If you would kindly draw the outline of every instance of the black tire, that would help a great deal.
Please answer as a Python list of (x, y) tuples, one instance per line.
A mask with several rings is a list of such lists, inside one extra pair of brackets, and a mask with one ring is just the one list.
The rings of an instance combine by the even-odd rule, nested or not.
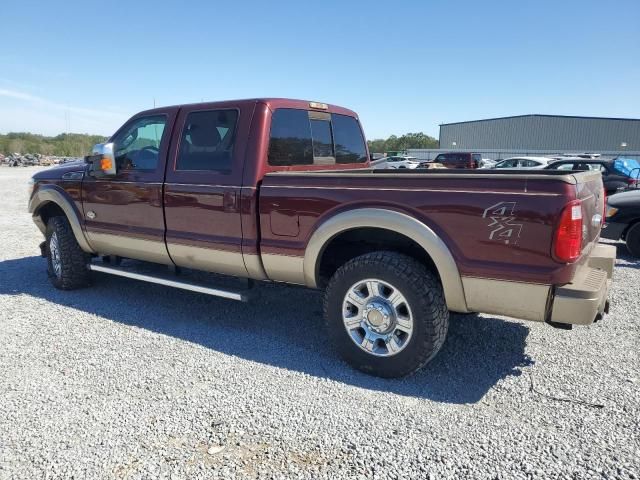
[[(64, 290), (70, 290), (84, 287), (90, 285), (90, 272), (87, 265), (90, 261), (90, 255), (82, 251), (75, 237), (72, 229), (66, 217), (60, 216), (50, 218), (47, 224), (46, 235), (47, 272), (50, 280), (54, 287)], [(54, 261), (52, 257), (52, 239), (55, 235), (57, 243), (57, 247), (59, 262), (59, 268), (57, 273), (54, 267)]]
[[(442, 288), (437, 276), (416, 260), (403, 254), (382, 251), (362, 255), (351, 260), (339, 268), (330, 280), (324, 296), (324, 314), (329, 336), (341, 356), (354, 367), (369, 374), (389, 378), (401, 377), (412, 374), (429, 362), (440, 350), (445, 341), (448, 329), (449, 315)], [(364, 350), (358, 346), (347, 331), (343, 322), (343, 304), (346, 294), (353, 285), (362, 280), (370, 278), (379, 279), (396, 287), (406, 299), (412, 313), (413, 321), (412, 333), (404, 348), (392, 356), (377, 356)]]
[(635, 257), (640, 258), (640, 223), (636, 223), (630, 227), (625, 236), (626, 244), (627, 248), (631, 255)]

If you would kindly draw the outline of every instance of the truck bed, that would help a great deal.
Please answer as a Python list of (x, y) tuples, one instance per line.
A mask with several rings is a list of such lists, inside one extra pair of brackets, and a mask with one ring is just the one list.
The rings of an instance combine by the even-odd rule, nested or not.
[(592, 225), (591, 219), (597, 213), (601, 213), (603, 206), (601, 173), (597, 172), (581, 172), (569, 173), (551, 170), (530, 171), (526, 170), (390, 170), (358, 169), (341, 171), (288, 172), (271, 173), (265, 176), (260, 188), (261, 251), (267, 253), (302, 256), (309, 239), (318, 225), (338, 211), (369, 207), (389, 209), (404, 213), (421, 221), (437, 234), (448, 247), (455, 259), (462, 276), (490, 278), (511, 281), (523, 281), (549, 285), (561, 285), (570, 282), (577, 264), (558, 263), (551, 256), (554, 228), (562, 211), (569, 201), (581, 199), (588, 236), (583, 243), (583, 254), (588, 254), (599, 237), (600, 225)]

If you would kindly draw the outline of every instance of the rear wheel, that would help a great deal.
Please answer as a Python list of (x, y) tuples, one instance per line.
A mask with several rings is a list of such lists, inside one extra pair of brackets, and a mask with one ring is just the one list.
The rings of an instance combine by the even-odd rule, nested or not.
[(87, 286), (90, 282), (88, 266), (91, 257), (80, 248), (66, 217), (58, 216), (48, 220), (46, 234), (46, 249), (48, 269), (48, 275), (51, 282), (57, 289), (69, 290)]
[(640, 257), (640, 223), (636, 223), (627, 231), (626, 236), (626, 243), (628, 251), (635, 257)]
[(327, 288), (324, 301), (324, 313), (329, 335), (341, 356), (354, 367), (371, 374), (383, 377), (398, 377), (411, 374), (423, 366), (436, 355), (444, 343), (448, 327), (449, 315), (440, 283), (436, 276), (423, 265), (412, 258), (395, 252), (374, 252), (357, 257), (351, 260), (337, 270)]

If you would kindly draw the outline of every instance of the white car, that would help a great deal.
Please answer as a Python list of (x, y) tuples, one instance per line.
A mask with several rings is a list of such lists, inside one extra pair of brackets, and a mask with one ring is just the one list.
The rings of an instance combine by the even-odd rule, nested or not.
[(480, 162), (479, 163), (479, 168), (483, 169), (487, 169), (494, 168), (497, 162), (491, 159), (486, 158), (482, 158)]
[(521, 157), (513, 157), (505, 159), (495, 164), (492, 168), (497, 169), (542, 169), (554, 160), (546, 157), (532, 157), (525, 156)]
[(387, 168), (400, 169), (413, 169), (418, 168), (420, 163), (416, 157), (406, 156), (392, 156), (386, 158), (386, 162)]

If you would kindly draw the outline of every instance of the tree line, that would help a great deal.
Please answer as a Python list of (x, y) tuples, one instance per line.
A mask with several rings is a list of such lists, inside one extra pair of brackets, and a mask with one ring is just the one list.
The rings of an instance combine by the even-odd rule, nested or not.
[(94, 144), (105, 142), (105, 137), (97, 135), (66, 133), (51, 137), (29, 133), (19, 132), (16, 133), (0, 134), (0, 153), (7, 155), (12, 153), (29, 154), (40, 153), (38, 154), (68, 157), (79, 157), (89, 154)]
[(439, 148), (439, 144), (438, 140), (424, 133), (421, 132), (417, 133), (408, 133), (401, 136), (392, 135), (386, 139), (376, 139), (368, 141), (369, 151), (372, 153), (381, 153), (393, 151), (403, 151), (407, 149), (435, 149)]
[[(67, 156), (83, 156), (89, 153), (94, 144), (104, 142), (106, 137), (97, 135), (66, 133), (51, 137), (29, 133), (16, 133), (0, 134), (0, 153), (6, 154), (17, 153), (39, 153), (44, 155)], [(401, 136), (392, 135), (385, 139), (368, 140), (369, 151), (373, 153), (380, 153), (417, 148), (433, 149), (438, 148), (438, 140), (426, 134), (420, 133), (408, 133)]]

